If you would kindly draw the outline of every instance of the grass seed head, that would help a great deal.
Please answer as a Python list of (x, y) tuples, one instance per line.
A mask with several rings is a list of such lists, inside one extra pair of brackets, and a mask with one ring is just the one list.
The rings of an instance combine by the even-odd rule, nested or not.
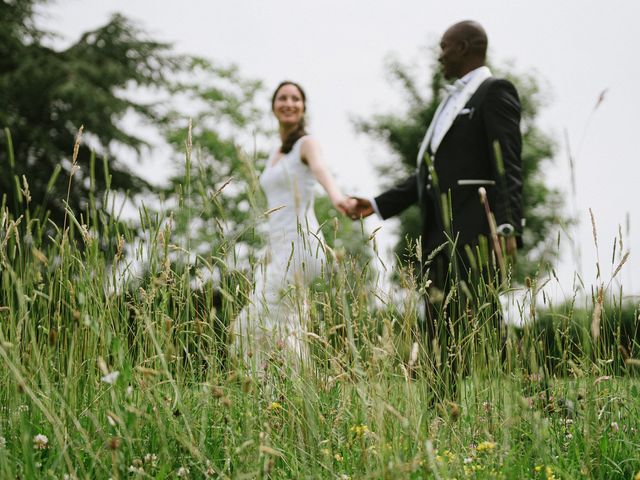
[(107, 441), (106, 445), (106, 448), (111, 451), (117, 451), (121, 445), (121, 441), (119, 437), (112, 437)]

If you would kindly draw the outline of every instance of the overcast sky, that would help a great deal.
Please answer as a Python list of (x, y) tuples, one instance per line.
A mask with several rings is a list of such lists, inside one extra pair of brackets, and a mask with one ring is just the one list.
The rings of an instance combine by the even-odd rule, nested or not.
[[(401, 108), (401, 97), (391, 89), (384, 66), (390, 53), (415, 64), (426, 47), (434, 45), (448, 25), (467, 18), (480, 21), (488, 32), (492, 62), (500, 66), (512, 62), (516, 71), (535, 73), (550, 100), (540, 117), (540, 126), (558, 141), (558, 155), (546, 172), (550, 184), (560, 186), (567, 192), (567, 206), (573, 211), (564, 131), (568, 136), (576, 159), (577, 205), (580, 226), (571, 233), (582, 252), (583, 263), (577, 265), (570, 249), (565, 249), (557, 270), (563, 292), (570, 297), (573, 272), (581, 271), (587, 290), (595, 283), (595, 251), (588, 209), (592, 209), (597, 227), (603, 276), (606, 284), (611, 273), (612, 244), (621, 225), (625, 250), (631, 250), (631, 258), (620, 274), (626, 295), (640, 290), (640, 202), (638, 198), (640, 175), (640, 156), (638, 152), (640, 100), (637, 24), (640, 14), (640, 3), (636, 0), (619, 1), (571, 0), (459, 0), (455, 2), (437, 2), (429, 0), (231, 0), (185, 0), (181, 2), (165, 0), (69, 0), (53, 2), (43, 10), (40, 25), (61, 34), (60, 47), (76, 40), (81, 32), (103, 25), (114, 11), (133, 19), (156, 38), (174, 43), (177, 51), (205, 56), (216, 61), (236, 63), (245, 77), (262, 79), (270, 90), (282, 79), (293, 79), (303, 84), (309, 97), (310, 129), (319, 139), (329, 164), (345, 191), (369, 196), (379, 192), (374, 163), (384, 160), (385, 153), (378, 145), (356, 134), (349, 119)], [(390, 238), (395, 223), (369, 220), (370, 229), (382, 224), (382, 238)], [(162, 159), (152, 156), (146, 165), (148, 177), (154, 178)], [(607, 89), (604, 101), (594, 113), (593, 108), (601, 92)], [(263, 104), (268, 108), (268, 93)]]

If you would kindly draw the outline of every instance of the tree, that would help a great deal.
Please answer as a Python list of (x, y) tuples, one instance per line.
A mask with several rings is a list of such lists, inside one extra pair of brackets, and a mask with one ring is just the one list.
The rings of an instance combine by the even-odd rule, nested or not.
[[(524, 215), (527, 222), (523, 234), (525, 247), (520, 251), (516, 269), (516, 278), (534, 274), (541, 266), (552, 259), (557, 252), (548, 241), (555, 225), (571, 222), (561, 213), (562, 201), (561, 192), (546, 185), (543, 170), (544, 165), (553, 158), (555, 146), (551, 138), (536, 125), (537, 114), (545, 103), (537, 81), (531, 74), (500, 73), (511, 80), (519, 91), (522, 108), (524, 203)], [(424, 85), (419, 74), (393, 57), (386, 66), (394, 83), (398, 85), (406, 99), (404, 111), (379, 114), (374, 115), (371, 120), (361, 119), (356, 120), (356, 128), (361, 132), (369, 135), (386, 146), (395, 158), (392, 162), (379, 166), (380, 175), (389, 186), (405, 177), (415, 169), (415, 163), (420, 143), (442, 97), (443, 78), (438, 68), (431, 68), (434, 72)], [(420, 234), (420, 219), (418, 207), (414, 206), (406, 210), (399, 216), (400, 222), (399, 240), (394, 251), (401, 263), (405, 264), (416, 257), (409, 252), (416, 252), (410, 246), (415, 243)], [(428, 72), (429, 68), (423, 67), (420, 71)]]
[[(122, 119), (129, 114), (134, 114), (141, 120), (152, 123), (165, 120), (163, 102), (145, 103), (135, 97), (142, 89), (152, 91), (159, 97), (162, 91), (169, 92), (175, 85), (175, 74), (189, 69), (198, 59), (172, 54), (170, 45), (150, 39), (138, 27), (121, 15), (114, 15), (106, 25), (82, 35), (78, 41), (65, 50), (57, 51), (42, 43), (46, 34), (34, 27), (34, 5), (45, 2), (36, 0), (15, 0), (1, 3), (0, 58), (0, 126), (4, 128), (0, 150), (0, 197), (6, 196), (6, 205), (16, 217), (28, 210), (43, 220), (49, 214), (52, 221), (61, 226), (65, 213), (65, 198), (72, 210), (79, 212), (100, 209), (105, 204), (104, 193), (109, 189), (133, 194), (149, 188), (147, 182), (132, 173), (122, 162), (121, 153), (124, 147), (138, 153), (147, 144), (143, 139), (122, 129)], [(82, 124), (85, 132), (77, 154), (77, 166), (71, 164), (74, 140)], [(104, 165), (96, 165), (92, 151), (97, 152)], [(26, 191), (28, 186), (29, 196), (20, 195), (20, 190)]]

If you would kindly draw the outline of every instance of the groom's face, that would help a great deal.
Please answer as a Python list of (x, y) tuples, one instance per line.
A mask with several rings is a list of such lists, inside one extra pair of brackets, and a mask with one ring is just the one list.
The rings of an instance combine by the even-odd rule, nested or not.
[(446, 80), (451, 80), (459, 77), (464, 64), (464, 44), (460, 39), (456, 32), (448, 29), (442, 37), (440, 44), (441, 52), (438, 59), (441, 65), (442, 72)]

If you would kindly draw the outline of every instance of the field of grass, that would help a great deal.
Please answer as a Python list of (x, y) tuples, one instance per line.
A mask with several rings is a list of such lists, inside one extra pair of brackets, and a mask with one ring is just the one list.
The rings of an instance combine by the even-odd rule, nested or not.
[[(161, 220), (143, 222), (142, 236), (148, 239), (145, 248), (133, 248), (140, 232), (94, 215), (88, 226), (70, 213), (66, 228), (53, 230), (27, 214), (17, 220), (2, 212), (0, 223), (0, 479), (124, 478), (379, 478), (640, 479), (640, 383), (634, 373), (638, 344), (619, 346), (615, 338), (604, 341), (588, 331), (582, 340), (561, 327), (571, 320), (572, 311), (567, 312), (551, 335), (561, 352), (550, 367), (545, 346), (549, 340), (534, 328), (511, 329), (504, 344), (492, 323), (491, 303), (481, 303), (461, 317), (466, 326), (440, 364), (417, 329), (420, 295), (411, 288), (393, 301), (348, 257), (338, 259), (331, 277), (311, 291), (310, 342), (313, 360), (294, 370), (286, 358), (273, 358), (266, 374), (256, 375), (226, 357), (226, 325), (240, 310), (247, 279), (223, 261), (220, 251), (198, 258), (199, 263), (219, 272), (219, 279), (194, 287), (193, 271), (178, 265), (169, 226)], [(616, 317), (595, 312), (602, 331)], [(146, 275), (131, 275), (134, 264), (144, 264)], [(448, 373), (451, 360), (459, 365), (457, 379)], [(291, 290), (294, 303), (308, 294)]]

